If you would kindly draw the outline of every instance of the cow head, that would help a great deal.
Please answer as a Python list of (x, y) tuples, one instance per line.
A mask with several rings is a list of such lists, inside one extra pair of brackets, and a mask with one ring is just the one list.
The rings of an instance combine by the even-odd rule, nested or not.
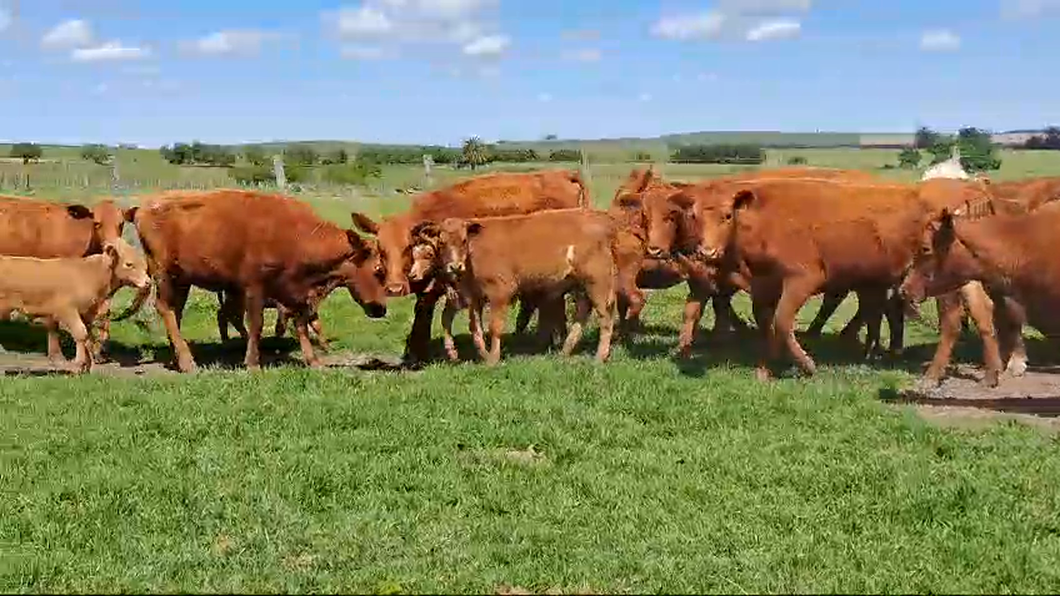
[(407, 273), (411, 259), (410, 251), (412, 243), (412, 234), (406, 219), (400, 216), (387, 218), (378, 223), (362, 213), (353, 212), (352, 217), (355, 226), (363, 232), (376, 236), (379, 259), (379, 274), (383, 276), (386, 294), (394, 298), (409, 294), (411, 290)]
[(739, 212), (754, 205), (757, 199), (753, 191), (748, 189), (741, 190), (739, 185), (727, 184), (688, 186), (670, 197), (671, 209), (676, 207), (686, 214), (682, 223), (690, 228), (684, 232), (684, 248), (688, 249), (694, 246), (697, 256), (708, 261), (718, 261), (722, 259), (736, 229), (736, 217)]
[(623, 197), (632, 196), (638, 196), (646, 191), (658, 178), (650, 166), (646, 169), (633, 169), (630, 173), (626, 180), (617, 190), (613, 201), (613, 205), (619, 205)]
[(482, 223), (456, 218), (447, 218), (441, 224), (427, 223), (418, 229), (420, 237), (432, 239), (429, 243), (436, 247), (437, 254), (435, 258), (441, 272), (454, 279), (461, 277), (468, 269), (470, 253), (470, 242), (472, 238), (480, 233), (483, 228)]
[(435, 224), (429, 221), (420, 223), (412, 228), (413, 244), (411, 250), (411, 258), (412, 262), (408, 276), (413, 283), (420, 283), (425, 282), (437, 271), (439, 263), (439, 256), (440, 228)]
[(678, 187), (677, 191), (672, 190), (666, 194), (656, 192), (647, 194), (645, 204), (647, 224), (647, 243), (646, 252), (649, 257), (660, 259), (670, 257), (672, 251), (684, 249), (690, 242), (691, 224), (695, 217), (693, 211), (695, 200), (686, 187)]
[(126, 213), (111, 200), (103, 200), (96, 204), (91, 211), (95, 233), (100, 243), (112, 242), (121, 237), (126, 219)]
[(123, 239), (118, 238), (112, 242), (104, 243), (103, 254), (110, 259), (110, 264), (114, 282), (117, 287), (128, 286), (142, 290), (150, 286), (151, 279), (148, 273), (146, 259), (127, 242)]
[(345, 231), (351, 250), (347, 258), (339, 265), (337, 273), (354, 301), (361, 306), (369, 318), (381, 318), (387, 314), (386, 300), (388, 298), (381, 279), (379, 253), (375, 244), (364, 239), (352, 229)]
[(928, 222), (922, 234), (917, 254), (899, 289), (899, 293), (907, 303), (916, 304), (931, 296), (936, 296), (959, 288), (966, 283), (978, 277), (979, 267), (974, 257), (966, 247), (958, 241), (955, 231), (955, 219), (964, 214), (964, 208), (952, 209), (944, 207), (939, 215)]

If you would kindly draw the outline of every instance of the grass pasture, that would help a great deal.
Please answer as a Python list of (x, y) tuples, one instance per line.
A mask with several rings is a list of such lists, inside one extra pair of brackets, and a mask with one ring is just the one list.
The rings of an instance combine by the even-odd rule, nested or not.
[[(698, 338), (695, 357), (682, 363), (671, 359), (685, 294), (678, 288), (649, 295), (646, 334), (616, 346), (612, 362), (600, 367), (590, 360), (597, 334), (591, 327), (576, 358), (527, 353), (526, 344), (507, 337), (501, 366), (434, 364), (415, 372), (307, 371), (295, 362), (251, 374), (241, 370), (242, 342), (218, 343), (215, 297), (194, 289), (184, 320), (185, 335), (204, 370), (195, 376), (16, 376), (0, 379), (0, 585), (5, 592), (517, 592), (878, 592), (1043, 593), (1060, 589), (1060, 442), (1050, 429), (1009, 421), (973, 428), (940, 427), (921, 418), (914, 407), (886, 404), (879, 392), (913, 381), (934, 350), (933, 313), (907, 327), (907, 355), (901, 362), (860, 364), (831, 336), (805, 344), (821, 365), (819, 375), (760, 384), (753, 379), (754, 346)], [(369, 321), (343, 291), (325, 301), (320, 315), (336, 352), (399, 354), (412, 318), (411, 299), (393, 300), (386, 320)], [(390, 191), (419, 182), (416, 169), (388, 169), (379, 193), (303, 197), (329, 218), (347, 226), (352, 208), (387, 214), (402, 209), (409, 198)], [(130, 322), (114, 324), (113, 338), (121, 358), (167, 359), (170, 353), (160, 323), (143, 330)], [(874, 169), (893, 159), (894, 151), (796, 150), (814, 165)], [(1060, 155), (1008, 153), (999, 178), (1060, 173)], [(590, 168), (591, 193), (604, 206), (632, 166), (601, 163)], [(43, 330), (3, 322), (0, 343), (10, 350), (45, 351)], [(687, 180), (719, 175), (725, 168), (659, 165), (665, 176)], [(978, 363), (978, 341), (961, 344), (956, 360)], [(828, 326), (835, 332), (854, 312), (851, 297)], [(462, 354), (472, 356), (463, 314), (456, 322)], [(267, 350), (296, 350), (296, 341), (266, 339)], [(98, 194), (53, 188), (55, 195), (73, 199)], [(815, 314), (817, 299), (799, 315), (805, 325)], [(790, 153), (777, 152), (769, 163), (784, 164)], [(458, 174), (438, 169), (438, 184)], [(736, 308), (748, 318), (748, 303), (740, 297)], [(1032, 360), (1044, 349), (1031, 338)]]

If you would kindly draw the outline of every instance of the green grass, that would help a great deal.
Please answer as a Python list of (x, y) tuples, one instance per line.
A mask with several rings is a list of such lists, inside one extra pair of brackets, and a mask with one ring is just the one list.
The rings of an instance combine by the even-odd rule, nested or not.
[[(570, 361), (548, 354), (525, 354), (526, 343), (507, 338), (501, 366), (435, 364), (419, 372), (309, 371), (294, 363), (251, 374), (241, 370), (241, 342), (218, 347), (214, 296), (195, 290), (185, 318), (185, 335), (202, 364), (227, 357), (196, 376), (125, 378), (10, 377), (0, 382), (0, 583), (2, 591), (492, 592), (510, 584), (536, 591), (655, 592), (1055, 592), (1060, 586), (1060, 443), (1055, 437), (1014, 421), (965, 431), (932, 426), (907, 407), (882, 404), (879, 391), (910, 382), (933, 351), (933, 326), (912, 323), (907, 333), (910, 358), (892, 365), (855, 363), (831, 338), (807, 345), (822, 367), (814, 379), (784, 378), (767, 385), (753, 381), (753, 346), (699, 340), (696, 356), (686, 363), (671, 360), (684, 294), (678, 289), (651, 294), (645, 313), (649, 333), (617, 347), (612, 363), (592, 363), (593, 331)], [(369, 321), (343, 292), (323, 304), (322, 320), (338, 351), (399, 353), (412, 316), (410, 299), (392, 301), (387, 320)], [(159, 325), (148, 331), (121, 322), (113, 326), (119, 352), (168, 359), (169, 351)], [(350, 208), (397, 211), (407, 202), (406, 196), (308, 198), (326, 216), (346, 225)], [(597, 204), (605, 204), (630, 166), (594, 166), (591, 185)], [(43, 350), (42, 331), (4, 323), (0, 342), (9, 348)], [(692, 178), (716, 175), (718, 168), (664, 166), (665, 175)], [(802, 151), (814, 165), (840, 165), (841, 153)], [(972, 341), (957, 353), (962, 361), (977, 362), (979, 343)], [(835, 330), (854, 313), (852, 297), (832, 321)], [(471, 356), (463, 315), (456, 322), (464, 355)], [(294, 348), (289, 341), (268, 340), (269, 349)], [(799, 315), (805, 325), (816, 311), (810, 306)], [(399, 172), (390, 172), (386, 183), (402, 184)]]

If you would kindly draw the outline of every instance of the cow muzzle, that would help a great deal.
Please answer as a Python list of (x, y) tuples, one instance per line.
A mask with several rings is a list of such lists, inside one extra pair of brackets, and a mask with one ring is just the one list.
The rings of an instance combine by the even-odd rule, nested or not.
[(364, 310), (367, 316), (374, 319), (383, 318), (387, 315), (387, 307), (383, 304), (375, 303), (371, 303), (364, 305)]
[(459, 275), (465, 272), (465, 266), (463, 262), (454, 262), (446, 264), (446, 271), (451, 275)]
[(666, 258), (668, 252), (659, 247), (655, 246), (648, 246), (646, 252), (649, 257), (656, 259), (661, 259)]
[(721, 251), (717, 248), (713, 247), (700, 246), (696, 251), (699, 256), (705, 259), (710, 260), (715, 260), (719, 259), (721, 255)]
[(388, 297), (400, 297), (409, 293), (409, 287), (407, 283), (401, 282), (403, 283), (395, 283), (387, 284), (386, 288), (386, 293)]

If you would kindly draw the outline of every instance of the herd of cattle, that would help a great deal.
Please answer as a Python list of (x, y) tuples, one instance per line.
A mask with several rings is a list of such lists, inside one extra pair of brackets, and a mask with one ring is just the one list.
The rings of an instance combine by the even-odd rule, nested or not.
[[(278, 308), (277, 335), (292, 319), (306, 364), (319, 366), (309, 330), (323, 349), (327, 344), (316, 312), (321, 299), (343, 286), (370, 318), (385, 317), (387, 299), (415, 294), (415, 318), (405, 346), (406, 361), (426, 360), (436, 304), (444, 297), (442, 324), (447, 357), (458, 360), (452, 329), (455, 314), (467, 308), (473, 343), (486, 363), (496, 364), (510, 305), (520, 303), (516, 331), (524, 332), (536, 311), (538, 339), (548, 345), (561, 338), (565, 356), (574, 350), (591, 313), (600, 326), (597, 359), (608, 360), (615, 329), (623, 336), (637, 332), (647, 290), (687, 284), (688, 290), (677, 353), (688, 355), (707, 300), (712, 300), (716, 333), (748, 332), (749, 326), (732, 310), (732, 295), (745, 290), (751, 295), (754, 321), (763, 342), (756, 375), (763, 380), (784, 350), (807, 375), (817, 367), (795, 337), (796, 316), (809, 297), (823, 292), (825, 300), (809, 331), (818, 334), (849, 291), (858, 295), (858, 311), (840, 335), (853, 343), (866, 326), (865, 356), (879, 352), (882, 318), (889, 320), (891, 353), (902, 349), (905, 316), (927, 298), (936, 297), (942, 336), (926, 377), (941, 382), (967, 311), (982, 337), (987, 385), (996, 386), (1003, 367), (1020, 376), (1028, 365), (1021, 332), (1026, 323), (1048, 336), (1059, 326), (1051, 308), (1060, 305), (1060, 263), (1053, 235), (1060, 227), (1060, 177), (1004, 182), (938, 178), (902, 185), (858, 171), (802, 167), (768, 170), (690, 183), (663, 180), (651, 169), (633, 171), (605, 210), (594, 209), (578, 171), (559, 170), (481, 175), (417, 197), (409, 211), (377, 221), (354, 211), (352, 230), (324, 221), (306, 204), (286, 196), (241, 190), (161, 193), (123, 210), (107, 199), (90, 207), (0, 196), (0, 294), (0, 319), (17, 312), (48, 327), (48, 357), (64, 362), (56, 330), (64, 327), (77, 343), (74, 366), (83, 373), (99, 360), (109, 335), (111, 295), (124, 285), (138, 289), (133, 304), (113, 321), (129, 318), (153, 295), (180, 371), (193, 372), (197, 366), (179, 328), (191, 286), (218, 293), (218, 330), (226, 340), (230, 324), (246, 339), (245, 366), (257, 369), (264, 308)], [(122, 239), (125, 222), (134, 224), (144, 254)], [(488, 304), (490, 344), (485, 342), (483, 311)], [(567, 322), (566, 297), (576, 304), (574, 321)]]

